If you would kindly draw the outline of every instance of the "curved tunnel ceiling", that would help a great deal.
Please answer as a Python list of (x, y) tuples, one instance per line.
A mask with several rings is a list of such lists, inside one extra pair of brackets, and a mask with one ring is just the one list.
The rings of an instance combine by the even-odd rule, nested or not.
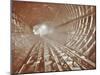
[[(95, 6), (81, 5), (62, 4), (46, 3), (26, 2), (17, 1), (13, 1), (12, 16), (12, 42), (12, 67), (13, 73), (25, 73), (42, 72), (67, 71), (76, 70), (95, 69), (96, 67), (96, 8)], [(17, 65), (15, 64), (20, 63)]]

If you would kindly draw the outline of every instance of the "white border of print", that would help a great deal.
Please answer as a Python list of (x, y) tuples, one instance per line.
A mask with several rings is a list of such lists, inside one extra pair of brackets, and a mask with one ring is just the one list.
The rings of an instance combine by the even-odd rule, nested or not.
[(44, 2), (57, 3), (62, 3), (75, 4), (83, 4), (88, 5), (86, 4), (91, 5), (95, 5), (96, 4), (95, 0), (16, 0), (19, 1), (33, 1), (40, 2)]

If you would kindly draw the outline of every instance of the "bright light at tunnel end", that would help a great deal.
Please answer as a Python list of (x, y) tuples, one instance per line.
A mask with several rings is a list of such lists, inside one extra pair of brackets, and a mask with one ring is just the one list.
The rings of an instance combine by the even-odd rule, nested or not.
[(52, 32), (52, 29), (47, 26), (47, 24), (39, 24), (41, 25), (37, 25), (33, 27), (33, 31), (34, 35), (38, 35), (42, 36), (47, 35), (47, 34)]

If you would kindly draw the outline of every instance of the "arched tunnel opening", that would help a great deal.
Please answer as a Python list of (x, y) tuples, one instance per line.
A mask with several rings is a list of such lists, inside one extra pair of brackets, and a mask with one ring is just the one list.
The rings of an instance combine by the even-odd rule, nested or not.
[(52, 72), (67, 71), (86, 70), (95, 69), (96, 67), (96, 7), (91, 5), (85, 5), (65, 4), (47, 3), (31, 2), (17, 1), (13, 1), (12, 6), (11, 33), (11, 45), (12, 51), (11, 49), (12, 55), (12, 63), (11, 65), (12, 69), (12, 73), (29, 73), (48, 72)]

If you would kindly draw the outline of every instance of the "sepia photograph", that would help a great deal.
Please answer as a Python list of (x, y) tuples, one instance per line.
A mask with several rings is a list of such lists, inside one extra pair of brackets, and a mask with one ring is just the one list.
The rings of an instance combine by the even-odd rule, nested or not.
[(39, 73), (58, 72), (71, 71), (92, 70), (96, 69), (96, 6), (94, 5), (81, 5), (77, 4), (59, 3), (37, 2), (29, 1), (31, 2), (13, 0), (12, 2), (11, 19), (11, 73), (14, 74), (24, 74)]

